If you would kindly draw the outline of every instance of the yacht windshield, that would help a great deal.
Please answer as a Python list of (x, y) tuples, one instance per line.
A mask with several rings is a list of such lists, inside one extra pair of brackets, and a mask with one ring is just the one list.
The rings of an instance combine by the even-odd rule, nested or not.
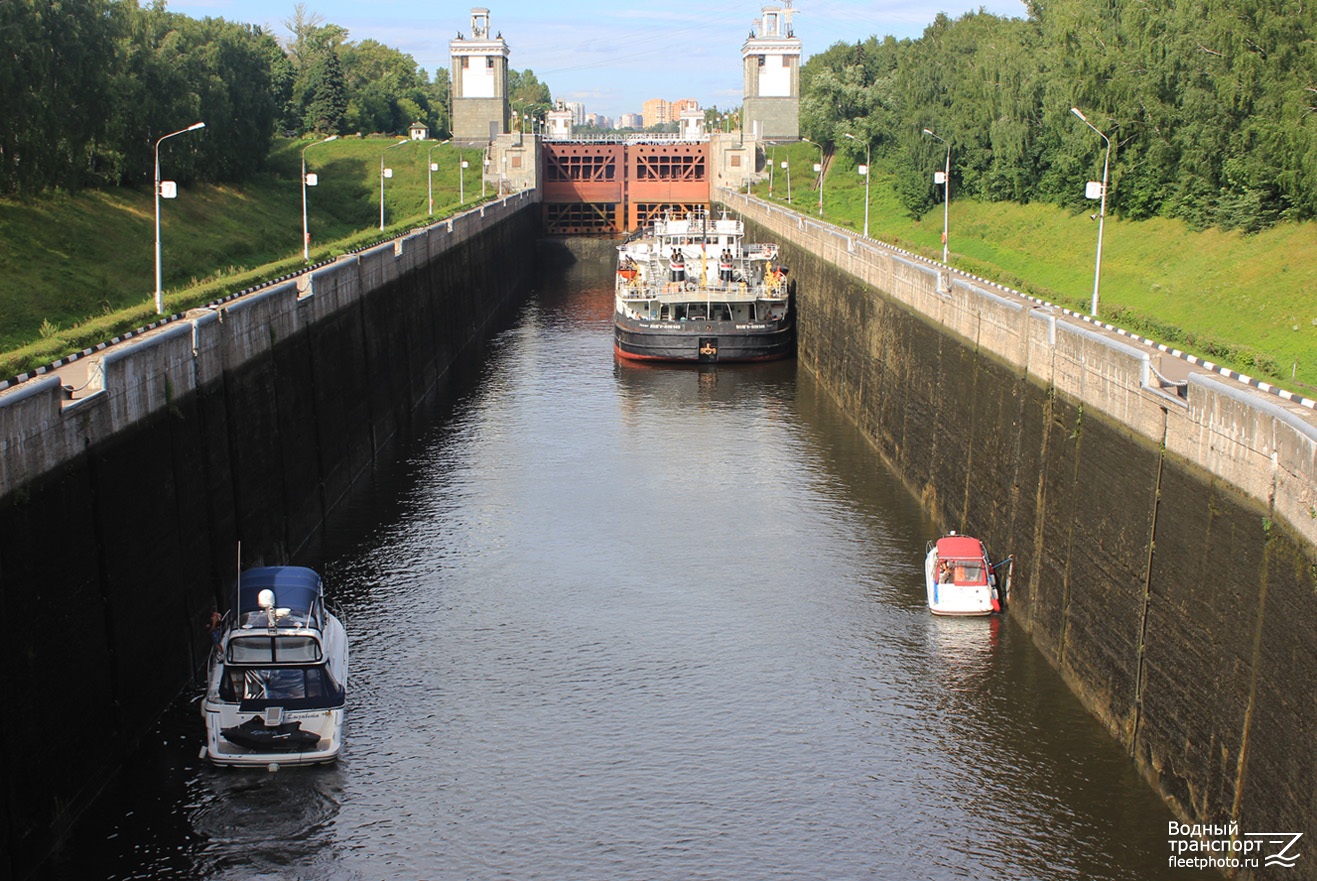
[(227, 701), (240, 701), (242, 709), (246, 711), (263, 709), (269, 706), (279, 706), (290, 709), (323, 708), (341, 706), (345, 699), (345, 692), (322, 665), (301, 667), (228, 667), (221, 682), (220, 697)]
[(953, 571), (954, 581), (957, 584), (986, 584), (982, 562), (977, 560), (950, 560)]
[(300, 635), (280, 635), (253, 634), (232, 637), (228, 644), (228, 662), (250, 664), (273, 663), (300, 663), (319, 662), (322, 657), (320, 643), (315, 637)]

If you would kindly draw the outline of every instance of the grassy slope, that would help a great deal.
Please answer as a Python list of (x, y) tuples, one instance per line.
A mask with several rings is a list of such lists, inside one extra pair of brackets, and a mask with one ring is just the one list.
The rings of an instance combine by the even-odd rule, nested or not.
[[(1103, 319), (1312, 396), (1317, 386), (1317, 223), (1287, 224), (1250, 236), (1217, 230), (1193, 232), (1183, 222), (1160, 219), (1131, 223), (1108, 216), (1104, 232), (1099, 314)], [(1049, 205), (988, 204), (955, 198), (954, 187), (948, 226), (951, 264), (1088, 314), (1092, 294), (1097, 228), (1086, 213), (1077, 214)], [(918, 221), (908, 217), (898, 203), (891, 182), (876, 168), (870, 194), (870, 235), (940, 260), (943, 213), (940, 205)], [(824, 186), (825, 220), (858, 229), (863, 227), (864, 185), (853, 164), (839, 155), (830, 169)], [(779, 163), (786, 154), (793, 168), (793, 207), (812, 214), (817, 201), (813, 172), (799, 173), (817, 160), (817, 148), (803, 144), (777, 148)], [(775, 173), (774, 201), (785, 201), (781, 169)], [(766, 183), (755, 189), (765, 197)]]
[[(45, 195), (31, 202), (0, 201), (0, 352), (0, 377), (49, 360), (154, 319), (154, 201), (150, 189), (126, 189)], [(161, 201), (162, 272), (168, 312), (179, 311), (252, 283), (250, 270), (278, 261), (281, 273), (301, 264), (302, 210), (299, 177), (301, 149), (310, 141), (285, 141), (272, 154), (267, 173), (241, 188), (221, 185), (180, 185), (178, 199)], [(352, 138), (315, 146), (307, 152), (308, 170), (317, 173), (320, 185), (307, 190), (313, 261), (379, 237), (379, 157), (384, 156), (395, 175), (386, 181), (386, 223), (391, 230), (412, 228), (427, 218), (427, 158), (431, 153), (440, 170), (433, 173), (436, 218), (460, 209), (457, 152), (452, 146), (411, 143), (385, 150), (394, 140)], [(479, 177), (467, 168), (467, 205), (479, 200)], [(201, 291), (188, 291), (200, 280), (212, 281)], [(467, 149), (463, 158), (475, 161), (479, 154)]]
[[(1125, 222), (1109, 217), (1105, 231), (1100, 311), (1102, 318), (1311, 395), (1317, 385), (1317, 224), (1285, 225), (1253, 236), (1217, 231), (1193, 232), (1176, 221)], [(149, 189), (44, 196), (31, 204), (0, 200), (0, 351), (0, 377), (38, 365), (154, 319), (153, 201)], [(163, 269), (170, 313), (301, 265), (300, 151), (311, 141), (287, 141), (276, 147), (267, 175), (243, 187), (182, 186), (178, 200), (162, 202)], [(386, 183), (386, 223), (390, 232), (414, 227), (426, 218), (427, 154), (440, 166), (433, 176), (436, 218), (458, 211), (458, 153), (452, 146), (411, 143), (391, 148), (392, 140), (351, 138), (311, 147), (305, 156), (321, 183), (308, 191), (313, 261), (378, 238), (380, 157), (395, 173)], [(1097, 228), (1087, 216), (1044, 205), (986, 204), (953, 198), (949, 220), (952, 264), (1087, 313), (1091, 293)], [(917, 220), (907, 218), (890, 182), (876, 168), (870, 194), (870, 234), (936, 258), (941, 254), (942, 207)], [(852, 162), (838, 155), (825, 182), (824, 219), (859, 230), (864, 222), (864, 185)], [(811, 167), (818, 149), (805, 143), (775, 148), (775, 159), (791, 161), (794, 208), (815, 216), (817, 199)], [(466, 150), (465, 204), (480, 201), (479, 151)], [(785, 178), (779, 167), (774, 176), (774, 200), (785, 201)], [(199, 278), (209, 282), (199, 290), (185, 290)], [(277, 261), (277, 271), (259, 266)], [(755, 189), (766, 197), (766, 182)]]

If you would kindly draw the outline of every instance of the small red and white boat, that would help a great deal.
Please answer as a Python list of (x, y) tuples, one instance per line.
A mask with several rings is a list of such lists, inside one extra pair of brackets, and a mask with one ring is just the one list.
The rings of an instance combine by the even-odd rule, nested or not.
[(1009, 567), (1006, 574), (1007, 588), (999, 590), (997, 568), (1012, 562), (1010, 557), (995, 567), (990, 561), (983, 543), (979, 539), (952, 533), (937, 540), (929, 542), (925, 568), (929, 609), (936, 615), (961, 616), (986, 616), (1002, 610), (1009, 580)]

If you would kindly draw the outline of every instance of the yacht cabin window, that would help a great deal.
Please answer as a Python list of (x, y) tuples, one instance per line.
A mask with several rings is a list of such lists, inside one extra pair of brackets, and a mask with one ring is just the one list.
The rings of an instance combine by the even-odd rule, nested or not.
[(234, 637), (228, 642), (227, 661), (233, 664), (292, 663), (315, 663), (323, 660), (319, 640), (309, 636), (282, 635), (272, 636), (257, 635)]

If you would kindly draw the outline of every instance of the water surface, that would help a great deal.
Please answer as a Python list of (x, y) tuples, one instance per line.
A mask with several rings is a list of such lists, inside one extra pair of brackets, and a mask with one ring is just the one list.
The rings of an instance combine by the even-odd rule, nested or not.
[(1168, 878), (1167, 811), (1019, 630), (1006, 619), (944, 620), (927, 613), (921, 580), (924, 547), (937, 530), (838, 408), (797, 363), (704, 367), (637, 367), (615, 362), (611, 342), (610, 267), (582, 265), (544, 285), (496, 341), (479, 383), (435, 418), (336, 523), (317, 566), (345, 615), (351, 641), (350, 723), (344, 756), (336, 767), (262, 772), (210, 769), (197, 759), (202, 730), (193, 693), (180, 700), (120, 780), (91, 812), (52, 872), (62, 878), (274, 879), (1129, 879)]

